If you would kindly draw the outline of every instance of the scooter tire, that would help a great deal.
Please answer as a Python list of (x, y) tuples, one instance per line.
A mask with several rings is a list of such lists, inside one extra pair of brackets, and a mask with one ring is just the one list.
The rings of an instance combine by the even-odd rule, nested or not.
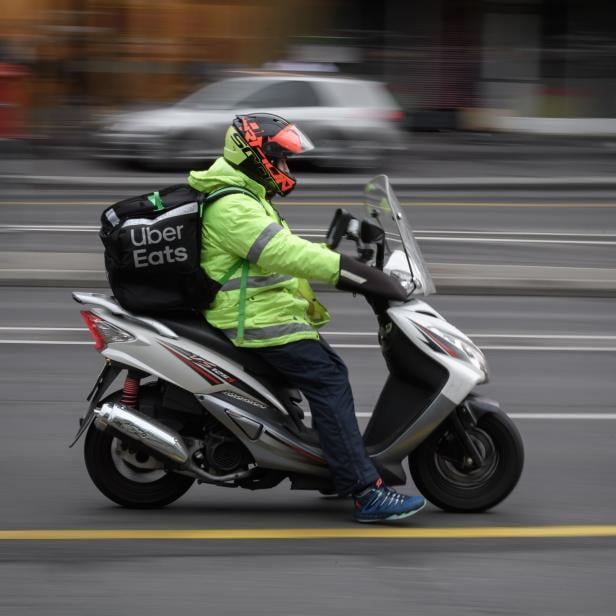
[[(84, 457), (87, 471), (91, 479), (100, 492), (112, 501), (126, 508), (139, 509), (153, 509), (163, 507), (177, 500), (188, 491), (194, 482), (194, 478), (174, 473), (168, 472), (158, 479), (147, 483), (130, 480), (119, 472), (113, 459), (112, 452), (114, 437), (111, 433), (100, 431), (93, 423), (87, 431), (84, 447)], [(114, 401), (120, 399), (122, 392), (113, 392), (104, 401)], [(150, 393), (144, 388), (143, 396)]]
[(450, 512), (470, 513), (483, 512), (496, 506), (510, 494), (517, 484), (522, 472), (524, 461), (524, 452), (522, 440), (517, 427), (505, 413), (486, 413), (479, 418), (473, 435), (473, 427), (466, 432), (478, 442), (484, 441), (483, 446), (488, 448), (493, 447), (493, 455), (478, 469), (466, 472), (440, 454), (439, 449), (449, 433), (446, 423), (409, 455), (409, 467), (414, 483), (423, 496), (437, 507)]

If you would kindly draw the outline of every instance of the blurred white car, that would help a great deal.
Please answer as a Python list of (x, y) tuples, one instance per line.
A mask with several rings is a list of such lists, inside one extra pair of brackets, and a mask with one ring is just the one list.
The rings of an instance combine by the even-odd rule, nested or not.
[(97, 139), (97, 152), (101, 157), (151, 164), (161, 167), (212, 160), (221, 155), (226, 130), (235, 115), (257, 111), (277, 114), (297, 124), (310, 138), (316, 147), (305, 159), (326, 167), (351, 167), (368, 168), (377, 164), (390, 152), (403, 149), (405, 141), (401, 127), (404, 114), (384, 85), (377, 82), (337, 77), (307, 76), (253, 76), (227, 79), (210, 84), (173, 105), (158, 109), (128, 113), (113, 117), (106, 122)]

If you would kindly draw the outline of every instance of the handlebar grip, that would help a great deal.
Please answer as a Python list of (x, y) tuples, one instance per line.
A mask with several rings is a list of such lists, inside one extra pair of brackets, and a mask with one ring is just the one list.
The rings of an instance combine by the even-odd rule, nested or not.
[(398, 301), (405, 301), (407, 297), (407, 293), (401, 284), (379, 270), (365, 265), (346, 255), (341, 255), (340, 264), (340, 275), (336, 287), (340, 290), (380, 297), (391, 300)]

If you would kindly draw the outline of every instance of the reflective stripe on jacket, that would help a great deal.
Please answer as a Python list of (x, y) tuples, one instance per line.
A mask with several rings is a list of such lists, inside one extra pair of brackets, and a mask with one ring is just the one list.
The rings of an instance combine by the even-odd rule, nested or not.
[(286, 223), (267, 200), (262, 186), (232, 166), (220, 157), (207, 171), (191, 171), (188, 181), (195, 189), (208, 193), (227, 187), (239, 187), (249, 191), (255, 198), (242, 193), (223, 196), (205, 207), (203, 217), (202, 251), (201, 264), (208, 275), (221, 283), (230, 270), (236, 268), (224, 283), (211, 306), (204, 314), (208, 322), (225, 333), (236, 346), (261, 347), (285, 344), (297, 340), (318, 338), (317, 328), (329, 322), (329, 314), (316, 298), (306, 279), (316, 280), (333, 284), (338, 280), (340, 256), (323, 245), (317, 245), (293, 234)]

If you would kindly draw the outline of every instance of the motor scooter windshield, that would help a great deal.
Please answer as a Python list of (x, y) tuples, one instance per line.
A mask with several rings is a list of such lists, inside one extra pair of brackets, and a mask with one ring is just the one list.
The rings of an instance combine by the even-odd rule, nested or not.
[[(365, 187), (365, 205), (370, 220), (378, 224), (386, 232), (385, 257), (386, 263), (390, 258), (390, 270), (408, 270), (412, 277), (415, 289), (412, 293), (427, 295), (435, 293), (436, 289), (430, 273), (406, 216), (386, 175), (379, 175), (367, 183)], [(397, 259), (398, 254), (401, 258)]]

